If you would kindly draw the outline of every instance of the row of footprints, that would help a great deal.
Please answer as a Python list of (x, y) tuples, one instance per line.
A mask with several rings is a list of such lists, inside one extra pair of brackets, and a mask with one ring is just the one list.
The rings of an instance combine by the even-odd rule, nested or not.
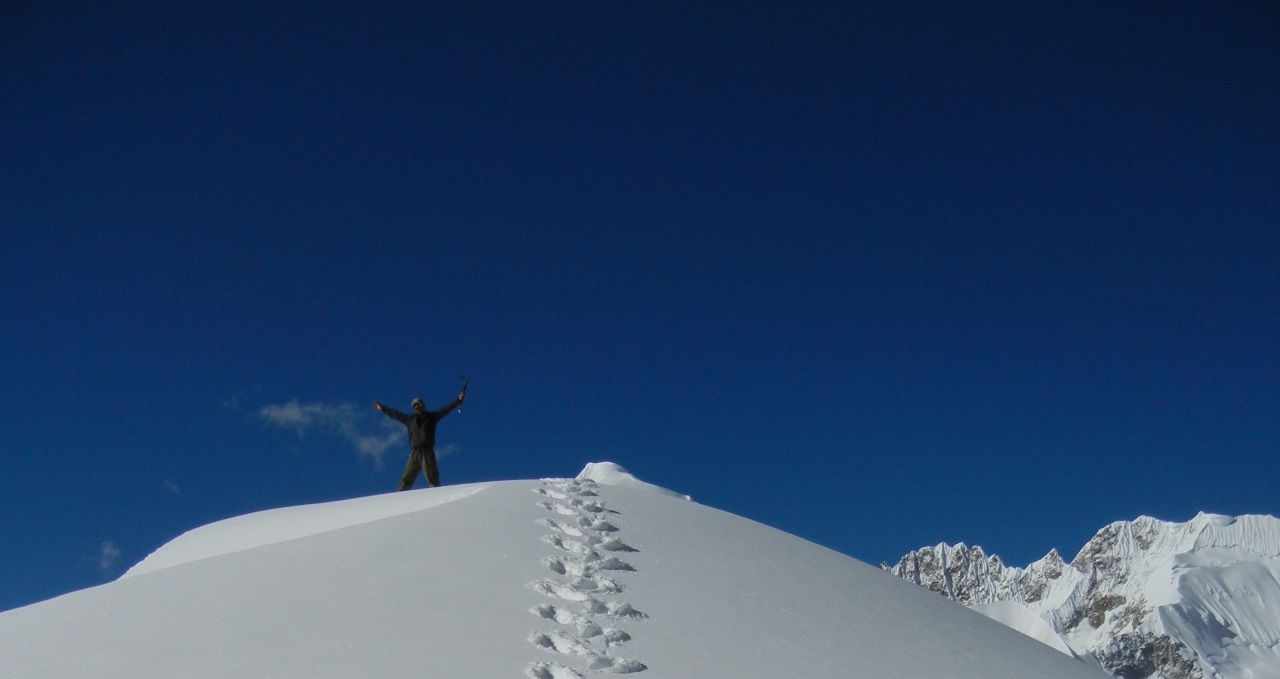
[(549, 514), (538, 522), (550, 531), (542, 538), (555, 552), (543, 560), (548, 576), (529, 583), (529, 587), (547, 598), (549, 602), (535, 607), (529, 611), (547, 623), (554, 623), (554, 629), (536, 631), (528, 639), (533, 645), (559, 657), (556, 661), (533, 663), (525, 672), (530, 679), (584, 679), (584, 674), (565, 662), (577, 659), (586, 670), (616, 673), (633, 673), (647, 669), (645, 664), (616, 655), (615, 650), (632, 638), (621, 627), (627, 623), (648, 617), (617, 596), (625, 592), (625, 586), (618, 578), (637, 571), (625, 559), (627, 554), (639, 551), (622, 542), (614, 520), (618, 514), (601, 503), (593, 481), (573, 479), (545, 479), (535, 491), (544, 498), (537, 504)]

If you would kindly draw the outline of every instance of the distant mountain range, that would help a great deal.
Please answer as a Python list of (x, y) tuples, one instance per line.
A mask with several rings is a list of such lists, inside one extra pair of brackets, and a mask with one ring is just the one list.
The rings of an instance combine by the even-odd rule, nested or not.
[(1182, 524), (1145, 517), (1113, 523), (1103, 528), (1067, 563), (1056, 550), (1023, 568), (1008, 566), (979, 546), (941, 544), (913, 551), (885, 570), (970, 607), (1067, 653), (1081, 658), (1122, 679), (1280, 679), (1280, 518), (1254, 515), (1232, 517), (1202, 513)]

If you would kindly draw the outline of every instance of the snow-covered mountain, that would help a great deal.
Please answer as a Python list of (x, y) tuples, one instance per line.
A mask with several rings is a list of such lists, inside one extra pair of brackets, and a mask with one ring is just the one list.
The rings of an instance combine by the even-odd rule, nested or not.
[(435, 488), (255, 513), (198, 528), (171, 541), (114, 582), (0, 614), (0, 676), (27, 679), (305, 678), (396, 677), (574, 679), (621, 674), (659, 678), (873, 678), (990, 679), (996, 677), (1099, 679), (1098, 671), (971, 611), (860, 562), (793, 536), (641, 482), (614, 464), (590, 465), (576, 478), (497, 482)]
[(1280, 679), (1280, 519), (1266, 515), (1231, 517), (1201, 513), (1186, 523), (1172, 523), (1148, 517), (1114, 523), (1100, 530), (1068, 564), (1055, 549), (1025, 568), (1009, 567), (977, 546), (939, 544), (909, 553), (888, 571), (971, 607), (1070, 654), (1091, 657), (1113, 675), (1129, 679)]

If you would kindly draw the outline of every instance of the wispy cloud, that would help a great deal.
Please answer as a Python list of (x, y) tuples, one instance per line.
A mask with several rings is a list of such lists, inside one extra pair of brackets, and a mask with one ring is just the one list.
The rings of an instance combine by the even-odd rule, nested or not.
[(309, 432), (319, 431), (339, 436), (350, 444), (358, 455), (371, 459), (377, 467), (381, 467), (387, 450), (406, 439), (404, 430), (400, 425), (379, 416), (380, 426), (370, 426), (371, 416), (364, 413), (364, 409), (352, 402), (334, 403), (301, 403), (295, 399), (285, 403), (268, 405), (261, 408), (258, 413), (266, 422), (274, 426), (294, 430), (301, 439)]
[(101, 572), (105, 575), (110, 573), (121, 556), (122, 552), (111, 540), (102, 541), (99, 553), (95, 560)]
[(162, 482), (162, 485), (166, 492), (176, 496), (181, 494), (181, 489), (175, 480), (171, 479), (167, 479)]

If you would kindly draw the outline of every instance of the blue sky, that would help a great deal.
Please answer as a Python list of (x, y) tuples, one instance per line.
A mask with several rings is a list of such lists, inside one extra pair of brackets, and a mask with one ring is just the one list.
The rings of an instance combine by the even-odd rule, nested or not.
[(822, 3), (799, 7), (515, 3), (440, 10), (408, 2), (358, 9), (302, 3), (223, 3), (214, 8), (107, 8), (91, 3), (7, 3), (0, 13), (0, 282), (0, 456), (0, 610), (107, 581), (185, 529), (254, 510), (392, 490), (406, 450), (370, 402), (444, 404), (468, 375), (470, 401), (440, 426), (442, 480), (449, 483), (576, 474), (587, 461), (612, 459), (644, 478), (876, 564), (921, 545), (966, 539), (1021, 565), (1054, 547), (1072, 554), (1102, 524), (1143, 514), (1183, 521), (1199, 511), (1279, 514), (1274, 471), (1280, 439), (1276, 338), (1280, 327), (1280, 55), (1275, 4), (1153, 6), (1086, 2), (962, 8), (950, 3)]

